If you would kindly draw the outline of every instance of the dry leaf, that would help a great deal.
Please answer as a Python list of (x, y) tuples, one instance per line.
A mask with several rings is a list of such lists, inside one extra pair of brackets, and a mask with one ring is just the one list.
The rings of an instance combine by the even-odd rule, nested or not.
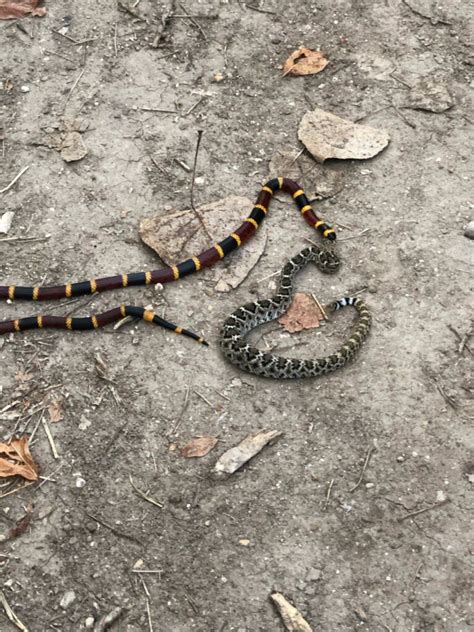
[(305, 293), (295, 293), (292, 304), (285, 314), (277, 320), (283, 326), (285, 330), (291, 333), (298, 332), (304, 330), (319, 327), (320, 323), (323, 319), (323, 315), (312, 296)]
[(317, 108), (314, 110), (306, 113), (301, 120), (298, 131), (298, 137), (317, 161), (321, 163), (330, 158), (345, 159), (365, 159), (373, 157), (385, 148), (388, 144), (390, 139), (388, 133), (384, 130), (380, 130), (369, 126), (357, 124)]
[(192, 440), (182, 448), (181, 448), (180, 452), (181, 456), (188, 458), (199, 457), (205, 456), (207, 454), (214, 448), (218, 441), (219, 440), (215, 437), (206, 436), (208, 437), (199, 437)]
[(232, 474), (236, 471), (257, 454), (271, 441), (282, 435), (280, 431), (260, 431), (252, 435), (247, 436), (241, 443), (222, 454), (215, 465), (213, 473), (217, 477), (225, 475)]
[(0, 477), (6, 477), (19, 475), (28, 480), (33, 481), (38, 480), (39, 470), (31, 455), (28, 445), (28, 436), (23, 437), (11, 440), (10, 444), (0, 443)]
[(304, 47), (300, 47), (292, 53), (286, 61), (283, 67), (283, 76), (290, 75), (305, 75), (316, 74), (322, 71), (328, 63), (328, 60), (323, 53)]
[[(162, 212), (154, 217), (143, 219), (140, 224), (140, 236), (143, 242), (153, 249), (167, 265), (176, 264), (211, 247), (214, 243), (226, 237), (248, 217), (254, 204), (247, 197), (231, 196), (197, 208), (197, 214), (191, 210), (172, 211), (164, 216)], [(232, 264), (226, 268), (221, 265), (216, 265), (206, 271), (206, 277), (218, 281), (217, 291), (227, 291), (238, 286), (246, 277), (259, 260), (266, 246), (266, 226), (262, 225), (245, 247), (245, 252), (232, 253)], [(198, 215), (202, 218), (204, 228), (200, 221)]]
[(38, 16), (44, 16), (46, 13), (46, 9), (37, 6), (41, 0), (0, 0), (0, 20), (15, 19), (29, 15)]
[(87, 147), (86, 147), (81, 135), (78, 131), (69, 131), (63, 136), (61, 144), (59, 148), (60, 149), (61, 157), (67, 162), (71, 162), (80, 160), (86, 156), (88, 152)]
[(311, 628), (307, 622), (296, 608), (290, 603), (286, 599), (281, 593), (275, 592), (271, 594), (271, 598), (277, 609), (281, 617), (286, 629), (290, 632), (312, 632)]
[(48, 406), (48, 414), (49, 412), (50, 421), (54, 423), (58, 422), (62, 420), (62, 411), (60, 402), (57, 400), (53, 400)]

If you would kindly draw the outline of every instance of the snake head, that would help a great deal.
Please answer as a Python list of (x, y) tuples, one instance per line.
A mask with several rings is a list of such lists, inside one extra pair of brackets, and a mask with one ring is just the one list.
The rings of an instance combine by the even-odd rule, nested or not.
[(325, 248), (321, 249), (318, 255), (317, 262), (318, 267), (324, 272), (329, 273), (337, 271), (340, 265), (340, 260), (335, 253), (331, 250)]

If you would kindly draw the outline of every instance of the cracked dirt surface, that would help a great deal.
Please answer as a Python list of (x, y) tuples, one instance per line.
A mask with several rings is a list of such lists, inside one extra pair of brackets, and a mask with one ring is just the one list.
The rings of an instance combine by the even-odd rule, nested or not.
[[(35, 433), (32, 451), (48, 481), (5, 496), (20, 483), (0, 487), (0, 529), (6, 535), (31, 505), (34, 519), (22, 537), (0, 543), (1, 588), (15, 613), (31, 632), (85, 630), (117, 606), (124, 610), (110, 630), (133, 632), (275, 632), (284, 628), (267, 597), (279, 589), (318, 631), (466, 632), (474, 626), (472, 599), (472, 490), (474, 481), (472, 339), (459, 352), (460, 340), (470, 329), (473, 245), (462, 233), (473, 212), (468, 190), (472, 144), (472, 11), (465, 2), (439, 4), (418, 0), (374, 2), (303, 0), (290, 8), (281, 0), (261, 2), (128, 3), (48, 0), (46, 17), (0, 24), (1, 189), (27, 164), (31, 168), (1, 197), (1, 211), (16, 211), (8, 238), (40, 238), (0, 242), (0, 283), (55, 283), (158, 267), (156, 255), (139, 241), (138, 228), (142, 217), (188, 208), (191, 176), (179, 163), (193, 164), (198, 129), (203, 130), (194, 197), (199, 205), (233, 194), (254, 199), (276, 152), (301, 149), (296, 133), (302, 116), (315, 107), (389, 131), (389, 147), (371, 161), (330, 161), (323, 170), (340, 173), (344, 187), (333, 197), (317, 203), (318, 210), (339, 229), (342, 270), (331, 279), (307, 269), (297, 287), (316, 293), (322, 302), (362, 290), (375, 318), (371, 336), (355, 363), (324, 379), (291, 383), (274, 382), (243, 374), (223, 361), (216, 344), (220, 323), (238, 304), (273, 294), (275, 272), (313, 236), (287, 197), (272, 201), (265, 252), (242, 285), (228, 293), (216, 292), (214, 271), (204, 272), (163, 288), (133, 288), (42, 308), (86, 314), (127, 302), (158, 307), (170, 319), (200, 332), (212, 343), (209, 349), (142, 323), (93, 333), (35, 332), (0, 339), (0, 411), (1, 438), (17, 429)], [(322, 354), (348, 332), (350, 316), (293, 337), (274, 327), (260, 344), (303, 358)], [(261, 427), (284, 431), (284, 436), (228, 480), (216, 482), (208, 476), (218, 454)], [(281, 78), (280, 64), (300, 45), (326, 50), (331, 62), (319, 76)], [(445, 85), (455, 105), (442, 113), (404, 108), (410, 89), (424, 79)], [(89, 151), (81, 161), (65, 163), (50, 139), (74, 128)], [(169, 448), (200, 435), (220, 436), (218, 446), (203, 459), (185, 459)], [(51, 400), (59, 402), (63, 419), (49, 424), (60, 458), (54, 459), (40, 419)], [(33, 314), (38, 305), (0, 303), (0, 319)], [(160, 510), (135, 493), (129, 479), (163, 505)], [(246, 256), (245, 248), (217, 265), (228, 267)], [(17, 630), (0, 608), (0, 630)], [(70, 40), (57, 33), (67, 23)]]

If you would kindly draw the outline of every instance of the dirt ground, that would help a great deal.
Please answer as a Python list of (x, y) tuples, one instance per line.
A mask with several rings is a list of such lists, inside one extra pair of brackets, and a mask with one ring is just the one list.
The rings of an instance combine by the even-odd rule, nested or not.
[[(139, 241), (138, 228), (143, 217), (189, 207), (191, 174), (179, 164), (193, 165), (198, 130), (203, 130), (193, 197), (199, 205), (233, 194), (254, 198), (269, 174), (269, 161), (276, 152), (301, 149), (296, 133), (303, 114), (315, 107), (389, 131), (391, 143), (380, 155), (368, 161), (329, 161), (324, 168), (342, 174), (344, 188), (316, 206), (339, 230), (342, 269), (330, 279), (310, 269), (300, 275), (298, 288), (316, 292), (322, 302), (361, 290), (376, 320), (369, 339), (355, 363), (327, 378), (289, 383), (260, 379), (241, 372), (223, 360), (215, 343), (223, 318), (244, 302), (273, 294), (275, 272), (313, 236), (287, 195), (273, 201), (267, 224), (266, 251), (244, 282), (230, 293), (216, 292), (216, 270), (205, 271), (163, 289), (135, 288), (41, 307), (48, 312), (86, 314), (126, 302), (159, 307), (171, 320), (202, 333), (211, 343), (209, 349), (144, 323), (91, 333), (41, 332), (4, 336), (0, 341), (0, 424), (2, 441), (16, 432), (34, 433), (31, 449), (45, 479), (22, 490), (20, 479), (0, 486), (0, 532), (5, 536), (32, 509), (29, 528), (16, 539), (5, 539), (0, 548), (1, 589), (25, 628), (15, 627), (0, 606), (0, 630), (87, 630), (118, 606), (123, 611), (109, 630), (128, 632), (276, 632), (285, 629), (268, 596), (279, 589), (300, 611), (314, 631), (464, 632), (473, 628), (473, 396), (471, 323), (473, 242), (462, 234), (473, 213), (468, 161), (472, 150), (472, 7), (461, 0), (439, 4), (427, 0), (259, 2), (137, 2), (48, 0), (46, 17), (0, 23), (1, 189), (29, 164), (29, 169), (1, 198), (1, 212), (16, 212), (8, 235), (0, 236), (0, 284), (48, 284), (161, 267), (156, 255)], [(275, 351), (308, 358), (324, 354), (348, 333), (350, 314), (317, 330), (291, 336), (271, 326), (267, 342)], [(228, 480), (216, 481), (209, 475), (219, 454), (262, 427), (282, 431), (284, 435)], [(454, 106), (442, 113), (402, 108), (411, 87), (424, 78), (448, 87)], [(281, 64), (300, 44), (326, 51), (331, 62), (322, 73), (308, 77), (281, 77)], [(66, 163), (48, 139), (67, 129), (78, 129), (89, 153), (81, 161)], [(219, 443), (207, 457), (186, 460), (175, 448), (200, 435), (219, 436)], [(21, 302), (0, 304), (0, 319), (31, 315), (39, 306)], [(231, 267), (247, 255), (244, 248), (216, 266)], [(133, 484), (163, 506), (153, 505), (135, 492)], [(55, 457), (42, 420), (46, 420), (57, 451)]]

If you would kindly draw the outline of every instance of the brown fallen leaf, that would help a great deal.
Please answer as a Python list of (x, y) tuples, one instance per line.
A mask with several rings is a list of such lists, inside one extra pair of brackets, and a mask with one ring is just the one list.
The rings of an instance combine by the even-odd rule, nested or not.
[[(168, 265), (176, 264), (209, 248), (212, 244), (225, 238), (237, 228), (251, 212), (253, 204), (249, 198), (237, 196), (231, 196), (196, 208), (198, 215), (191, 210), (171, 211), (164, 216), (162, 211), (156, 216), (143, 219), (140, 223), (140, 236), (143, 242), (155, 251), (162, 260)], [(227, 266), (217, 265), (205, 271), (207, 278), (217, 282), (216, 291), (226, 292), (238, 286), (246, 277), (259, 260), (265, 249), (267, 227), (263, 224), (245, 247), (245, 252), (232, 253), (232, 265)], [(198, 218), (203, 220), (204, 228)]]
[(305, 329), (309, 329), (319, 327), (320, 323), (323, 319), (323, 315), (311, 295), (304, 293), (295, 293), (292, 304), (285, 314), (277, 320), (283, 326), (285, 330), (291, 333), (299, 332)]
[(280, 592), (273, 592), (270, 596), (278, 611), (286, 628), (290, 632), (312, 632), (311, 628), (307, 622), (296, 608), (290, 603), (286, 599)]
[(16, 539), (17, 538), (24, 534), (31, 522), (33, 515), (32, 507), (28, 507), (24, 516), (19, 520), (17, 522), (14, 527), (11, 528), (6, 538), (8, 540)]
[(304, 47), (300, 47), (291, 54), (283, 65), (283, 76), (290, 75), (298, 76), (316, 74), (322, 71), (328, 63), (328, 60), (323, 53)]
[(48, 407), (48, 412), (51, 422), (56, 423), (62, 420), (62, 410), (60, 402), (57, 400), (52, 400)]
[(4, 443), (0, 443), (0, 477), (6, 477), (18, 475), (28, 480), (33, 481), (38, 480), (39, 474), (39, 469), (32, 457), (28, 445), (28, 438), (26, 435), (19, 438), (15, 438), (8, 444)]
[(219, 458), (214, 467), (213, 474), (216, 478), (232, 474), (236, 471), (257, 454), (271, 441), (281, 436), (284, 433), (277, 431), (267, 431), (263, 430), (248, 436), (244, 439), (236, 446), (228, 450)]
[(206, 436), (195, 438), (183, 447), (180, 451), (181, 456), (188, 458), (201, 457), (206, 455), (214, 448), (218, 441), (217, 437)]
[(6, 20), (7, 19), (15, 19), (27, 16), (27, 15), (38, 16), (44, 16), (46, 13), (46, 8), (36, 6), (42, 1), (40, 0), (0, 0), (0, 19)]

